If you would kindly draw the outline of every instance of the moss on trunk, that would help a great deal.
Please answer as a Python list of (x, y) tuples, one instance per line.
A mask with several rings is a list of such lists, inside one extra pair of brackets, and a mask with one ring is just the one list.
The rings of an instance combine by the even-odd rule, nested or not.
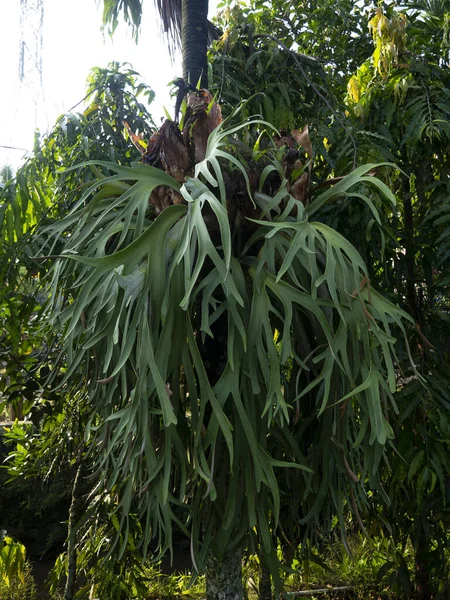
[(206, 573), (206, 592), (207, 600), (242, 600), (243, 596), (242, 573), (242, 552), (238, 549), (227, 553), (220, 559), (212, 553), (208, 559)]

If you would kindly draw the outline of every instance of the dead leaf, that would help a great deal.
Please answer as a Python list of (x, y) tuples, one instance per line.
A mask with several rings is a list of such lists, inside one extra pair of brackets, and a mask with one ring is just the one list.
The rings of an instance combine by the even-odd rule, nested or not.
[(301, 177), (292, 185), (289, 191), (292, 196), (297, 200), (306, 205), (308, 199), (309, 179), (309, 173), (303, 173)]
[(166, 121), (160, 129), (161, 141), (160, 155), (163, 168), (168, 173), (180, 183), (184, 182), (187, 173), (191, 167), (191, 161), (189, 157), (187, 149), (185, 145), (177, 124), (173, 121)]
[(311, 141), (309, 135), (309, 127), (307, 123), (301, 131), (297, 130), (293, 130), (291, 133), (296, 142), (307, 152), (310, 159), (312, 159), (313, 155), (313, 149)]
[(137, 149), (142, 156), (146, 151), (146, 145), (144, 141), (143, 140), (143, 135), (141, 134), (137, 135), (133, 132), (132, 131), (129, 125), (126, 121), (123, 121), (123, 124), (128, 133), (133, 144)]

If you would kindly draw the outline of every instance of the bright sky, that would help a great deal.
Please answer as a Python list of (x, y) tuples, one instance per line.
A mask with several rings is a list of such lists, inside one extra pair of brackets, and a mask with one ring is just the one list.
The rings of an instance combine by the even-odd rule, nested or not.
[[(131, 30), (121, 22), (112, 40), (101, 32), (101, 3), (94, 0), (44, 0), (43, 77), (43, 95), (40, 99), (35, 87), (30, 88), (25, 84), (20, 85), (19, 76), (20, 16), (20, 0), (0, 0), (0, 144), (29, 149), (33, 143), (33, 132), (36, 126), (43, 132), (53, 125), (59, 115), (71, 109), (85, 94), (85, 82), (91, 68), (95, 66), (106, 67), (110, 61), (128, 62), (156, 92), (156, 100), (152, 112), (156, 122), (163, 113), (162, 106), (171, 107), (167, 84), (175, 77), (181, 75), (181, 61), (179, 55), (173, 65), (161, 35), (152, 0), (145, 0), (142, 24), (138, 46), (132, 41)], [(18, 166), (25, 152), (0, 148), (0, 167), (7, 163)], [(26, 0), (29, 5), (34, 5), (35, 0)], [(36, 106), (43, 108), (37, 111)]]

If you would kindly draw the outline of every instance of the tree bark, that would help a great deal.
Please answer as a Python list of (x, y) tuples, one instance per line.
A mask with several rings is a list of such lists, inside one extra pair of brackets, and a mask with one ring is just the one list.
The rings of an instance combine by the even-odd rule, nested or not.
[(260, 574), (259, 589), (258, 591), (260, 600), (272, 600), (271, 576), (268, 567), (261, 563), (260, 570)]
[(206, 574), (206, 594), (207, 600), (243, 600), (242, 569), (242, 553), (240, 549), (225, 554), (221, 561), (215, 555), (211, 553), (207, 561)]
[(207, 43), (207, 26), (208, 0), (182, 0), (182, 21), (181, 34), (183, 65), (183, 79), (195, 86), (201, 77), (201, 88), (207, 88), (208, 84)]
[(64, 595), (64, 600), (72, 600), (75, 592), (77, 555), (76, 548), (76, 524), (78, 512), (79, 496), (79, 485), (81, 477), (82, 467), (82, 463), (80, 462), (76, 472), (72, 490), (72, 498), (69, 512), (68, 533), (68, 547), (67, 551), (68, 555), (68, 572)]
[(415, 275), (415, 260), (414, 237), (414, 221), (412, 203), (411, 198), (410, 181), (406, 176), (402, 176), (402, 183), (403, 200), (404, 218), (405, 253), (406, 269), (406, 299), (413, 317), (421, 326), (421, 321), (417, 298)]

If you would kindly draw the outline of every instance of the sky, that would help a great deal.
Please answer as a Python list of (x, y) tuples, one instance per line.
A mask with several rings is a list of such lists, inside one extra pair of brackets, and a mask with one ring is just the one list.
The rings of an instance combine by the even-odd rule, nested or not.
[[(44, 0), (43, 48), (42, 52), (43, 88), (20, 82), (18, 75), (21, 37), (20, 24), (20, 0), (0, 0), (0, 146), (11, 146), (28, 149), (32, 148), (35, 126), (43, 133), (52, 126), (58, 116), (74, 107), (85, 96), (85, 82), (91, 68), (95, 66), (104, 67), (111, 61), (128, 62), (157, 94), (152, 113), (156, 122), (163, 116), (163, 105), (170, 110), (172, 104), (167, 84), (177, 76), (181, 76), (181, 59), (179, 54), (172, 63), (160, 30), (152, 0), (145, 0), (141, 31), (138, 45), (133, 41), (130, 28), (121, 22), (112, 40), (101, 31), (102, 3), (95, 0)], [(0, 148), (0, 167), (7, 164), (17, 167), (23, 159), (25, 151)], [(33, 31), (28, 31), (25, 36), (27, 44), (33, 43)], [(37, 0), (26, 0), (31, 7)]]

